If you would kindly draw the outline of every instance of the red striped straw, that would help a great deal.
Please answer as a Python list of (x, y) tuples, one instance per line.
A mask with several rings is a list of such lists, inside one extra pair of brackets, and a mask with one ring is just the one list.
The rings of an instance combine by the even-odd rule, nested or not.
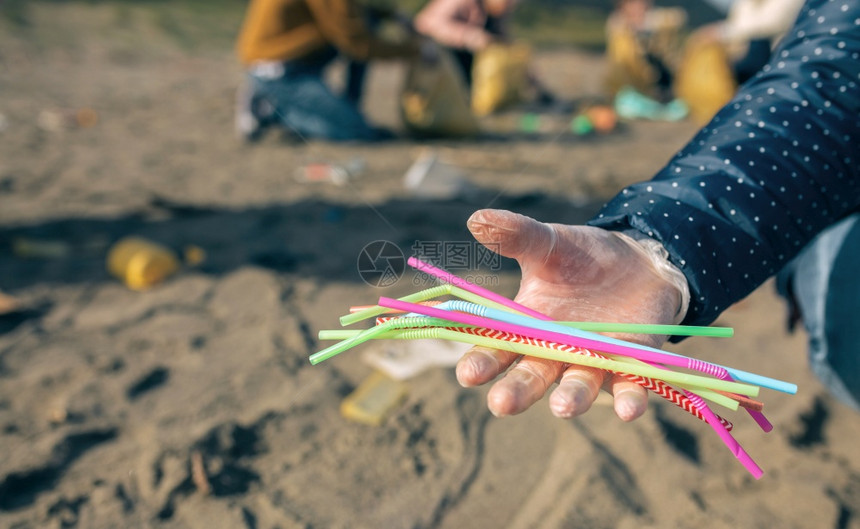
[[(448, 330), (503, 340), (514, 343), (518, 343), (538, 346), (566, 352), (571, 352), (597, 358), (606, 359), (607, 357), (584, 348), (541, 340), (516, 334), (479, 327), (442, 327)], [(708, 422), (699, 409), (683, 394), (661, 380), (619, 372), (613, 372), (651, 391), (701, 420)], [(725, 418), (715, 414), (727, 431), (733, 430), (733, 424)], [(378, 317), (375, 322), (378, 325), (397, 318), (395, 317)]]

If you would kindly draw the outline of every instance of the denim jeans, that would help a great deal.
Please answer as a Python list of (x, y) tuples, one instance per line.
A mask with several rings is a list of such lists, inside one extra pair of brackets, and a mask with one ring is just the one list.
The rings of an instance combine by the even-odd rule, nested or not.
[(777, 285), (780, 292), (789, 299), (789, 303), (796, 303), (808, 335), (810, 368), (839, 400), (860, 411), (860, 239), (860, 213), (856, 213), (824, 231), (803, 250), (778, 276)]
[(384, 131), (369, 125), (359, 110), (362, 80), (353, 77), (364, 74), (364, 67), (350, 67), (345, 96), (336, 95), (325, 83), (323, 77), (325, 69), (337, 55), (333, 48), (302, 59), (280, 63), (269, 63), (250, 68), (248, 75), (254, 99), (267, 102), (275, 120), (300, 137), (340, 141), (351, 140), (378, 140), (387, 137)]

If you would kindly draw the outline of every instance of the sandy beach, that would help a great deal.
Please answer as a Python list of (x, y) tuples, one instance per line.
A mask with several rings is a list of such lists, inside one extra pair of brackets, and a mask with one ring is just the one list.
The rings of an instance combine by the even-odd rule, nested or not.
[[(570, 117), (544, 116), (536, 133), (524, 133), (517, 112), (491, 117), (484, 123), (494, 136), (470, 141), (396, 141), (375, 145), (295, 142), (271, 133), (257, 145), (243, 145), (232, 136), (233, 98), (241, 74), (231, 44), (239, 21), (200, 15), (213, 36), (200, 45), (196, 26), (183, 31), (184, 15), (165, 6), (152, 10), (104, 3), (49, 3), (31, 5), (25, 25), (0, 18), (0, 248), (0, 290), (20, 304), (0, 318), (0, 526), (11, 528), (378, 528), (431, 529), (860, 528), (860, 415), (831, 398), (807, 368), (805, 334), (785, 331), (785, 309), (770, 282), (727, 311), (716, 323), (736, 329), (731, 339), (695, 338), (668, 347), (674, 351), (796, 383), (800, 390), (793, 396), (764, 389), (760, 397), (775, 429), (766, 435), (741, 412), (727, 412), (737, 438), (766, 472), (760, 481), (751, 477), (707, 426), (655, 397), (642, 419), (623, 424), (601, 398), (587, 415), (570, 421), (553, 418), (544, 401), (520, 416), (497, 419), (485, 409), (486, 388), (460, 388), (450, 367), (432, 367), (405, 381), (406, 397), (375, 427), (343, 418), (339, 404), (374, 371), (364, 353), (395, 345), (375, 342), (313, 367), (306, 358), (327, 344), (317, 339), (318, 330), (335, 328), (348, 307), (415, 292), (411, 272), (385, 289), (367, 285), (357, 271), (357, 257), (365, 244), (384, 239), (407, 251), (418, 241), (470, 241), (464, 222), (476, 208), (505, 208), (550, 222), (583, 223), (623, 186), (650, 176), (697, 131), (694, 123), (627, 122), (610, 135), (581, 137), (565, 131)], [(154, 289), (134, 292), (106, 271), (105, 256), (115, 241), (134, 234), (180, 252), (191, 245), (206, 253), (202, 263), (184, 267)], [(570, 47), (537, 50), (535, 64), (553, 90), (574, 101), (600, 94), (601, 55)], [(470, 191), (449, 199), (425, 200), (403, 188), (403, 174), (425, 152), (432, 152), (467, 179)], [(404, 74), (401, 64), (379, 64), (371, 70), (366, 111), (376, 123), (399, 128), (396, 100)], [(299, 169), (314, 163), (343, 165), (359, 160), (365, 169), (345, 184), (297, 182)], [(513, 297), (520, 277), (514, 262), (481, 272), (494, 291)]]

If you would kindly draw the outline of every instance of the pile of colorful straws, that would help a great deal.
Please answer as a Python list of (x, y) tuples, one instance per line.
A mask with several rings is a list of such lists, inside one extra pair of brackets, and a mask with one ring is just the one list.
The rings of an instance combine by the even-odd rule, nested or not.
[[(319, 333), (320, 339), (341, 341), (312, 355), (309, 360), (314, 365), (371, 339), (445, 339), (568, 363), (588, 366), (617, 373), (663, 397), (692, 415), (708, 423), (734, 455), (757, 480), (764, 473), (731, 434), (732, 423), (713, 412), (706, 400), (733, 410), (743, 407), (764, 432), (772, 431), (772, 426), (762, 413), (762, 403), (751, 398), (757, 396), (761, 387), (792, 394), (796, 393), (797, 385), (755, 374), (604, 336), (597, 332), (726, 337), (732, 336), (732, 328), (553, 321), (547, 316), (413, 257), (408, 260), (409, 265), (441, 280), (443, 284), (404, 297), (399, 300), (381, 297), (377, 306), (366, 307), (339, 318), (343, 326), (376, 317), (376, 326), (365, 330), (324, 330)], [(435, 299), (443, 296), (459, 298), (441, 302)], [(682, 368), (696, 373), (678, 371), (672, 368)], [(378, 317), (397, 313), (403, 314), (398, 316)]]

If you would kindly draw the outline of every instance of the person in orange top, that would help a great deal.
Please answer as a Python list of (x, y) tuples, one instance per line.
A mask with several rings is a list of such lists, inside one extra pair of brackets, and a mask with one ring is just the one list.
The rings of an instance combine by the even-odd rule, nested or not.
[[(325, 70), (339, 54), (359, 63), (374, 59), (406, 58), (420, 54), (420, 45), (415, 37), (402, 43), (388, 42), (373, 35), (368, 26), (365, 11), (352, 0), (251, 0), (237, 43), (238, 55), (247, 72), (247, 83), (240, 89), (237, 102), (236, 127), (239, 137), (248, 140), (256, 139), (266, 125), (278, 123), (300, 137), (334, 140), (377, 140), (391, 137), (389, 132), (370, 125), (359, 110), (360, 84), (354, 79), (346, 81), (350, 94), (335, 94), (322, 78)], [(350, 68), (352, 72), (363, 70)]]
[[(453, 55), (468, 86), (472, 86), (472, 71), (475, 54), (498, 42), (509, 42), (511, 38), (507, 28), (510, 17), (519, 0), (429, 0), (415, 16), (414, 25), (416, 31), (448, 49)], [(568, 105), (560, 101), (543, 85), (531, 69), (528, 73), (528, 80), (538, 106), (549, 107), (555, 106), (558, 111), (565, 112), (569, 110)]]

